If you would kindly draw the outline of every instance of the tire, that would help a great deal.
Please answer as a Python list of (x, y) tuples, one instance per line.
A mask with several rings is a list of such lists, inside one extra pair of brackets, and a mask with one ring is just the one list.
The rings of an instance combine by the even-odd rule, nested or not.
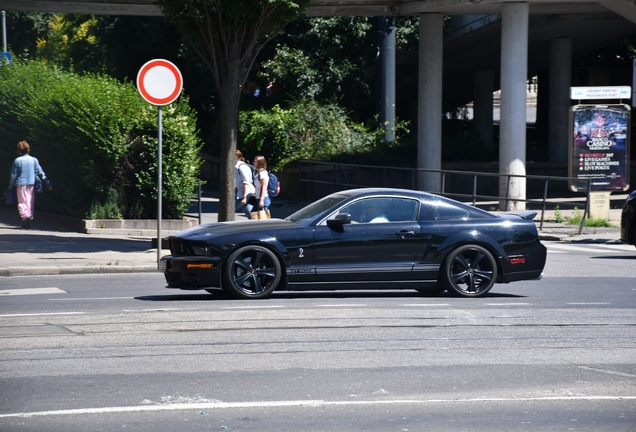
[(281, 281), (282, 267), (278, 257), (270, 250), (262, 246), (253, 245), (242, 247), (230, 254), (223, 268), (223, 290), (234, 297), (246, 299), (258, 299), (268, 297), (277, 287)]
[(444, 284), (449, 292), (452, 294), (464, 297), (480, 297), (485, 295), (495, 284), (497, 277), (497, 266), (494, 258), (491, 253), (481, 246), (473, 245), (465, 245), (455, 249), (447, 256), (442, 267), (442, 276)]

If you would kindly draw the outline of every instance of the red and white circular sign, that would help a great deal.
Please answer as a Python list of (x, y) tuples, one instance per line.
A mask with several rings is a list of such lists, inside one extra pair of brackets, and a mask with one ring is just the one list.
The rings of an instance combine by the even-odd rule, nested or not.
[(161, 59), (154, 59), (144, 64), (139, 71), (137, 77), (137, 87), (142, 97), (148, 102), (154, 105), (161, 106), (170, 104), (178, 98), (181, 92), (183, 84), (182, 76), (179, 70), (174, 64), (169, 61)]

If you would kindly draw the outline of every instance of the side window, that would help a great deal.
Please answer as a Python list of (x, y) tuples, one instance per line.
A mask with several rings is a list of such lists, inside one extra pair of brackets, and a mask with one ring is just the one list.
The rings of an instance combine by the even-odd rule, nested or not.
[(419, 200), (404, 198), (382, 197), (374, 197), (360, 200), (352, 203), (340, 209), (339, 213), (347, 213), (351, 214), (351, 221), (357, 223), (383, 223), (392, 222), (415, 221), (417, 217), (419, 205)]
[(386, 213), (388, 218), (391, 222), (395, 222), (416, 221), (418, 216), (418, 210), (421, 202), (418, 200), (406, 198), (388, 198), (389, 202)]
[(434, 217), (435, 220), (466, 220), (470, 218), (470, 210), (462, 208), (446, 202), (438, 201), (435, 206)]

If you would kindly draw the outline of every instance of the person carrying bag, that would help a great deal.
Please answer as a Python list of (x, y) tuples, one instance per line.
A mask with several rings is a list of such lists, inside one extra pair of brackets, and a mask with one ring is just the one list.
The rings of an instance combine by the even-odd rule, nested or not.
[(40, 165), (38, 160), (30, 155), (30, 147), (27, 141), (21, 141), (17, 147), (18, 152), (20, 156), (14, 160), (12, 167), (9, 185), (10, 191), (15, 187), (16, 191), (18, 212), (22, 220), (22, 228), (26, 229), (30, 229), (34, 214), (34, 209), (36, 188), (36, 184), (39, 179), (40, 185), (39, 189), (43, 191), (42, 182), (48, 190), (52, 189), (51, 185)]
[(254, 185), (255, 191), (254, 195), (255, 199), (255, 208), (258, 210), (250, 212), (250, 219), (270, 219), (271, 215), (269, 209), (271, 203), (271, 199), (268, 195), (268, 189), (269, 175), (267, 169), (267, 163), (263, 155), (259, 155), (254, 158), (253, 164), (258, 174), (254, 180)]

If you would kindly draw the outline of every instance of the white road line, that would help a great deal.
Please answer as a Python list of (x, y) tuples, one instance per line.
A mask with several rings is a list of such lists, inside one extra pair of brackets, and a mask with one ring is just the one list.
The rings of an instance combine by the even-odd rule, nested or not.
[(492, 306), (520, 306), (520, 305), (524, 306), (528, 305), (532, 305), (532, 303), (488, 303), (485, 305)]
[(39, 416), (98, 414), (112, 413), (199, 410), (250, 408), (260, 408), (299, 407), (317, 408), (329, 406), (392, 405), (404, 405), (445, 404), (454, 403), (459, 404), (493, 402), (544, 402), (595, 401), (605, 401), (636, 400), (636, 396), (564, 396), (560, 397), (492, 398), (457, 399), (391, 400), (361, 401), (335, 401), (313, 400), (283, 401), (228, 402), (184, 403), (172, 404), (90, 408), (0, 414), (0, 418), (30, 417)]
[(578, 302), (574, 303), (566, 303), (569, 305), (609, 305), (612, 303), (608, 302)]
[(323, 304), (321, 305), (317, 305), (314, 307), (337, 307), (335, 308), (344, 307), (368, 307), (368, 305), (364, 304)]
[(404, 304), (401, 306), (410, 307), (431, 307), (442, 306), (446, 307), (451, 305), (449, 304)]
[(25, 288), (5, 290), (0, 290), (0, 296), (9, 295), (7, 296), (28, 295), (51, 294), (57, 294), (68, 293), (67, 291), (60, 289), (56, 287), (45, 287), (41, 288)]
[(9, 317), (18, 317), (39, 316), (46, 316), (67, 315), (75, 315), (86, 314), (86, 312), (60, 312), (56, 313), (36, 313), (14, 314), (6, 314), (0, 315), (0, 318)]
[(605, 250), (600, 250), (599, 248), (587, 247), (576, 246), (572, 245), (560, 244), (548, 244), (547, 247), (549, 251), (552, 248), (560, 249), (566, 251), (579, 251), (591, 253), (617, 253), (624, 252), (626, 251), (612, 250), (607, 249)]
[(134, 297), (105, 297), (103, 298), (64, 298), (60, 299), (58, 298), (50, 299), (47, 300), (51, 301), (71, 301), (102, 300), (109, 300), (130, 299), (134, 299)]
[(580, 368), (586, 370), (613, 375), (631, 378), (636, 378), (636, 375), (622, 372), (604, 369), (600, 369), (588, 367), (580, 365), (577, 366)]
[(635, 252), (636, 250), (633, 245), (623, 244), (625, 245), (618, 244), (610, 245), (602, 244), (598, 244), (597, 246), (604, 249), (610, 249), (617, 250), (623, 252)]
[(125, 309), (121, 312), (136, 313), (157, 312), (165, 312), (180, 311), (195, 310), (199, 310), (199, 308), (157, 308), (153, 309)]
[(278, 308), (282, 308), (286, 306), (278, 305), (268, 305), (266, 306), (245, 306), (225, 307), (221, 307), (221, 309), (230, 309), (234, 310), (239, 309), (259, 309)]

